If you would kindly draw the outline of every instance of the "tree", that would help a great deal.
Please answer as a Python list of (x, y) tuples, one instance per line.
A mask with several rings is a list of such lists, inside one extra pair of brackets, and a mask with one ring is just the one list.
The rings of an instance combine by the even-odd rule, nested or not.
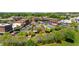
[(27, 39), (26, 46), (36, 46), (36, 42), (35, 44), (34, 41), (30, 39), (28, 41)]
[(54, 31), (53, 34), (55, 42), (60, 43), (61, 43), (64, 38), (63, 34), (59, 31)]
[(65, 38), (65, 41), (72, 43), (74, 43), (75, 39), (75, 31), (73, 29), (65, 28), (66, 29), (62, 29), (64, 30), (62, 31)]
[(9, 45), (10, 41), (11, 43), (12, 38), (11, 34), (8, 32), (5, 33), (1, 36), (0, 41), (2, 45), (7, 45), (5, 46)]
[(66, 17), (64, 16), (60, 16), (60, 20), (64, 20)]
[(25, 32), (20, 32), (16, 35), (25, 37), (27, 33)]

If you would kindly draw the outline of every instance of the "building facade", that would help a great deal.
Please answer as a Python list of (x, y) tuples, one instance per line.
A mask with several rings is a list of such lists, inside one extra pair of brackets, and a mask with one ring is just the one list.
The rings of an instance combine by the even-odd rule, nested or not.
[(3, 33), (12, 31), (12, 25), (10, 24), (0, 24), (0, 33)]

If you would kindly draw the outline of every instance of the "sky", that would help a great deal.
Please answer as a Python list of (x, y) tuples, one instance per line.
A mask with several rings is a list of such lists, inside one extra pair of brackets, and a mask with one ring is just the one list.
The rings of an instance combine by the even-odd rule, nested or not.
[(78, 12), (79, 10), (78, 6), (79, 4), (78, 0), (0, 0), (0, 12)]

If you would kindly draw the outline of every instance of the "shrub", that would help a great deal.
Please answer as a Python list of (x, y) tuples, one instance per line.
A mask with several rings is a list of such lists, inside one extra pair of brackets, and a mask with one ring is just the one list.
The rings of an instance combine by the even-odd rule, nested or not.
[(54, 31), (50, 33), (41, 33), (33, 40), (35, 40), (37, 44), (42, 43), (42, 46), (44, 44), (55, 43), (53, 42), (57, 43), (61, 43), (64, 38), (63, 34), (59, 31)]
[(37, 29), (38, 33), (41, 32), (41, 27), (38, 27)]
[(52, 29), (50, 28), (46, 28), (45, 32), (46, 31), (48, 33), (52, 32)]
[(52, 43), (54, 42), (53, 34), (47, 33), (41, 33), (34, 39), (38, 45), (40, 42), (41, 44)]
[(29, 39), (28, 41), (27, 39), (26, 45), (29, 46), (36, 46), (36, 44), (33, 40)]
[(5, 46), (22, 46), (26, 45), (26, 40), (24, 38), (23, 40), (15, 39), (12, 38), (4, 41), (2, 41), (2, 45)]
[(48, 33), (45, 37), (45, 43), (53, 43), (54, 42), (54, 38), (53, 33)]
[(5, 33), (4, 35), (0, 37), (0, 43), (4, 46), (24, 46), (26, 43), (26, 38), (23, 36), (18, 36), (20, 35), (15, 36), (11, 36), (10, 33)]
[(17, 36), (13, 37), (13, 39), (12, 44), (13, 42), (15, 46), (25, 46), (26, 44), (27, 39), (26, 38), (25, 36)]
[(28, 34), (28, 35), (35, 36), (35, 33), (33, 31), (29, 31)]
[(28, 33), (26, 31), (26, 36), (28, 36)]
[(37, 43), (42, 43), (44, 41), (40, 38), (38, 38), (37, 41)]
[(3, 34), (0, 39), (1, 41), (1, 42), (12, 38), (12, 37), (9, 32), (7, 32)]
[(62, 29), (62, 26), (56, 26), (55, 29), (57, 31)]
[(20, 32), (16, 35), (21, 36), (26, 36), (27, 33), (25, 32)]
[(75, 37), (75, 31), (72, 29), (66, 29), (68, 28), (64, 29), (63, 35), (65, 36), (65, 41), (72, 43), (74, 43)]
[(63, 34), (59, 31), (55, 31), (53, 32), (54, 40), (56, 43), (61, 43), (64, 38)]

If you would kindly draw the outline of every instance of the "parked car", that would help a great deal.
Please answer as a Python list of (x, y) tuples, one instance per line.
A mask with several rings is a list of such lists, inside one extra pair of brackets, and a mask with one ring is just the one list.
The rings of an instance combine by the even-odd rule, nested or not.
[(12, 32), (11, 35), (14, 36), (19, 32)]

